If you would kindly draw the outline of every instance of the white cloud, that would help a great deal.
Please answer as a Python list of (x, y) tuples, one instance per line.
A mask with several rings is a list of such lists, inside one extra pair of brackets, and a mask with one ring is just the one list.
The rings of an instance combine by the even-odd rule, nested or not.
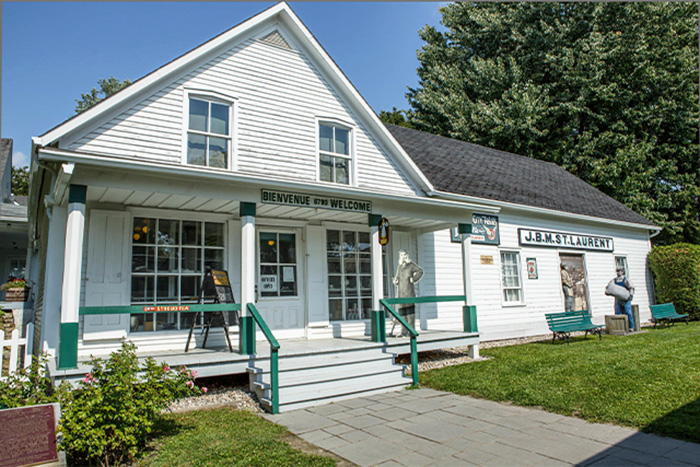
[(30, 159), (28, 156), (23, 153), (19, 151), (14, 151), (12, 157), (12, 165), (15, 167), (24, 167), (29, 165)]

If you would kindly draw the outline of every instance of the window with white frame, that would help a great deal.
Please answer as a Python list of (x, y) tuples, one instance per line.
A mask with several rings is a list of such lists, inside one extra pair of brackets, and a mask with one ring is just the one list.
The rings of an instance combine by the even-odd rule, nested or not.
[(228, 168), (231, 151), (231, 105), (223, 102), (197, 97), (190, 97), (189, 101), (186, 164), (219, 168)]
[(501, 251), (501, 272), (503, 296), (504, 303), (522, 303), (523, 298), (522, 291), (522, 286), (520, 262), (520, 256), (518, 252), (508, 251)]
[[(142, 217), (133, 218), (132, 244), (131, 304), (149, 305), (196, 303), (206, 268), (224, 269), (225, 237), (224, 223)], [(168, 330), (189, 328), (197, 313), (172, 313), (161, 312), (153, 314), (132, 314), (130, 328), (131, 332)]]
[(348, 185), (350, 184), (351, 166), (352, 161), (350, 143), (351, 139), (351, 132), (348, 128), (328, 123), (319, 123), (319, 180), (334, 183)]
[(327, 230), (328, 291), (330, 321), (370, 319), (372, 305), (372, 264), (369, 232), (363, 232), (332, 230)]
[(621, 268), (624, 269), (625, 273), (625, 277), (629, 277), (629, 271), (628, 267), (627, 258), (623, 256), (615, 256), (615, 269), (616, 271)]

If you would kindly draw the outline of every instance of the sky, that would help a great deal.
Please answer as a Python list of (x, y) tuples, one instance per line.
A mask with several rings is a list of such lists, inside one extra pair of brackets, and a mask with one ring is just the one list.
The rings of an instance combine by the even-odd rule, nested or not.
[[(97, 85), (98, 79), (112, 77), (134, 81), (274, 4), (267, 2), (2, 2), (1, 136), (14, 139), (13, 166), (28, 166), (32, 136), (39, 136), (73, 115), (77, 98)], [(405, 95), (408, 88), (418, 84), (416, 51), (423, 45), (417, 33), (425, 24), (439, 27), (441, 2), (288, 2), (291, 7), (375, 111), (409, 108)]]

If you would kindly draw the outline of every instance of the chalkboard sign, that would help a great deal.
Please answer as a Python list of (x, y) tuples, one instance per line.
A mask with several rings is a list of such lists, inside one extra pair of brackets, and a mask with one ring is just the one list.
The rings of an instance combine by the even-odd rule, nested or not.
[[(227, 271), (207, 269), (206, 273), (201, 285), (199, 299), (199, 303), (203, 304), (210, 303), (235, 303)], [(213, 311), (215, 312), (204, 312), (204, 324), (198, 326), (196, 317), (192, 322), (185, 350), (186, 353), (189, 349), (189, 346), (194, 329), (201, 327), (205, 335), (202, 348), (206, 347), (209, 331), (212, 326), (217, 327), (223, 327), (226, 339), (231, 352), (234, 352), (228, 332), (229, 323), (238, 324), (238, 316), (236, 312)]]

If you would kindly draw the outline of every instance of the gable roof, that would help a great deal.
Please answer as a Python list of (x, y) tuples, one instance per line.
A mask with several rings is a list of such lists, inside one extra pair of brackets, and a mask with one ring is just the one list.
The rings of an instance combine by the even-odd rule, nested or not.
[[(277, 22), (284, 25), (291, 33), (294, 39), (303, 47), (307, 57), (316, 63), (334, 85), (346, 102), (357, 111), (358, 116), (366, 123), (368, 128), (384, 147), (394, 156), (396, 161), (411, 179), (426, 192), (433, 191), (433, 186), (378, 118), (376, 114), (309, 30), (285, 2), (280, 2), (217, 36), (166, 64), (92, 107), (60, 124), (42, 135), (33, 139), (33, 146), (47, 146), (88, 128), (100, 119), (112, 116), (138, 98), (147, 95), (199, 63), (203, 62), (231, 47), (241, 40), (253, 34), (265, 25)], [(270, 41), (278, 39), (267, 34), (263, 39)]]
[(418, 166), (434, 185), (436, 190), (483, 199), (515, 204), (654, 227), (652, 222), (555, 164), (412, 129), (386, 124), (386, 126)]

